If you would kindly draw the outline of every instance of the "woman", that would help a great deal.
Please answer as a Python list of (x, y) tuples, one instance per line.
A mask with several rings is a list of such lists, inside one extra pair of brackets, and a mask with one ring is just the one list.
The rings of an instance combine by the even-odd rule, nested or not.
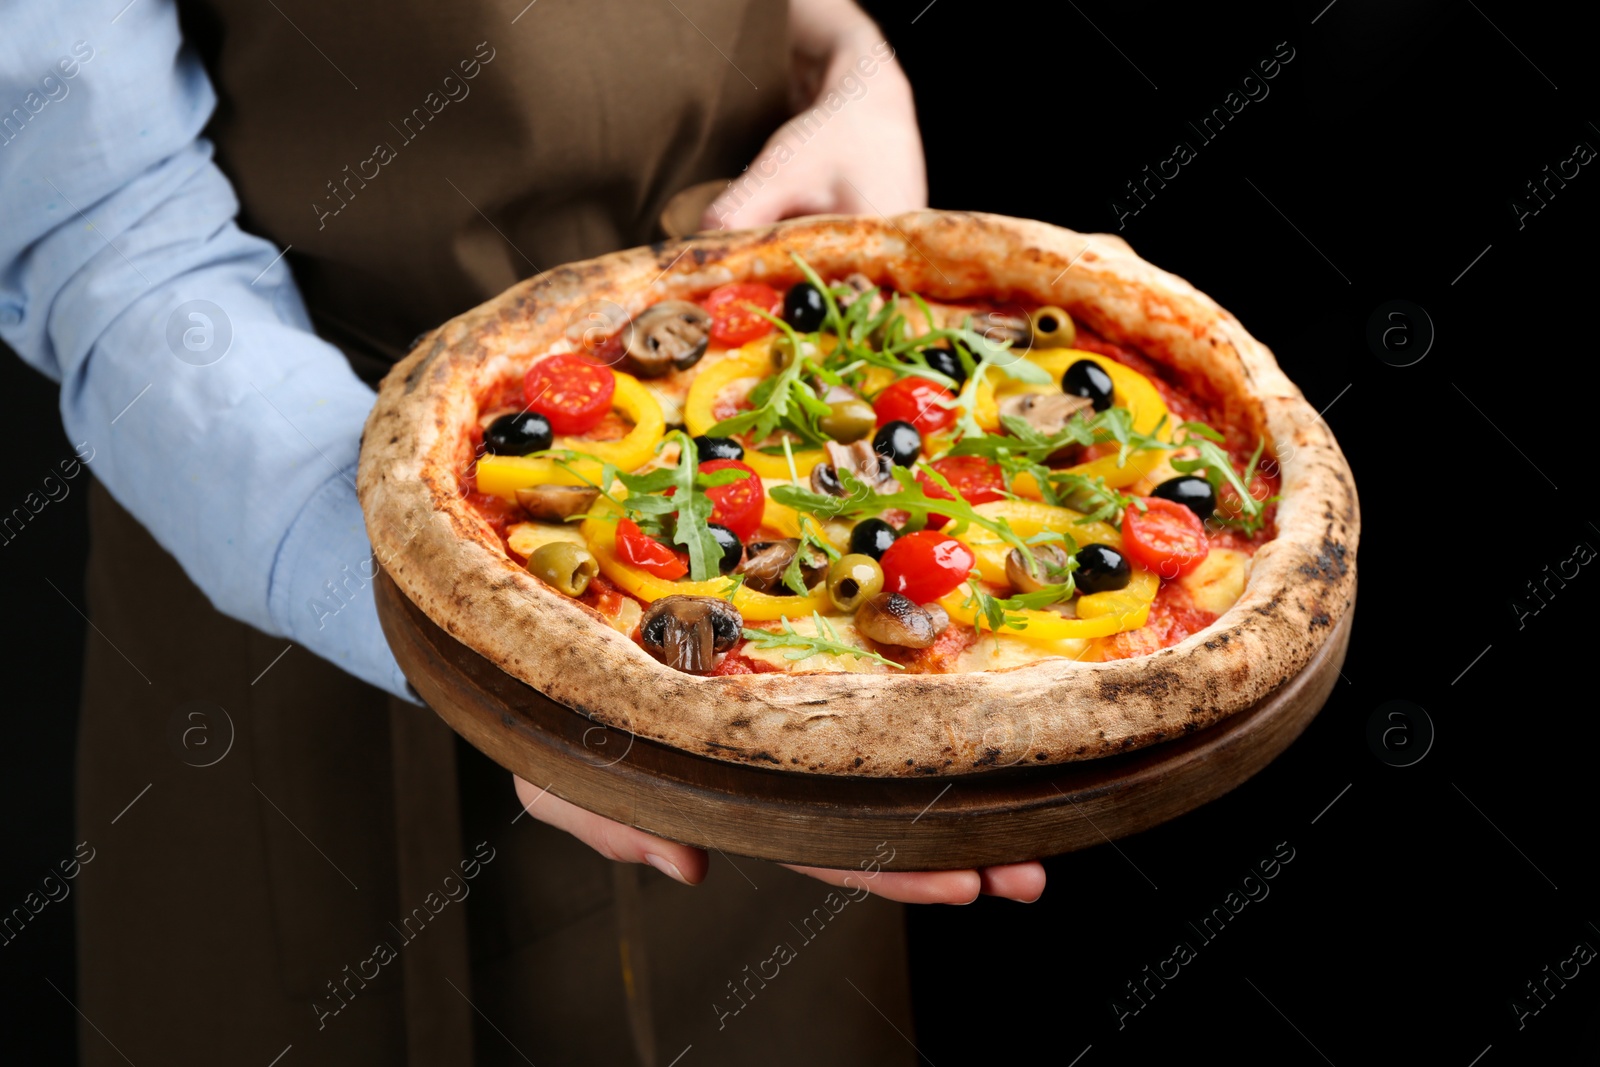
[[(750, 861), (729, 859), (709, 878), (706, 854), (590, 815), (523, 781), (512, 804), (500, 772), (414, 704), (377, 627), (353, 474), (372, 385), (418, 334), (541, 269), (651, 240), (661, 207), (680, 188), (750, 168), (707, 213), (706, 225), (749, 226), (804, 212), (898, 212), (924, 203), (922, 156), (908, 87), (876, 27), (847, 0), (548, 0), (339, 7), (298, 2), (136, 0), (119, 11), (69, 4), (11, 12), (0, 56), (0, 176), (8, 208), (0, 233), (0, 337), (62, 385), (63, 422), (100, 485), (92, 507), (89, 650), (79, 754), (78, 825), (94, 856), (77, 875), (83, 1061), (351, 1063), (580, 1062), (910, 1062), (902, 935), (895, 907)], [(887, 900), (964, 902), (985, 891), (1027, 901), (1043, 892), (1042, 870), (1022, 865), (985, 872), (878, 873), (866, 887)], [(809, 939), (786, 932), (825, 899), (846, 901)], [(764, 966), (779, 939), (798, 942), (776, 978)], [(844, 872), (808, 872), (837, 886)]]

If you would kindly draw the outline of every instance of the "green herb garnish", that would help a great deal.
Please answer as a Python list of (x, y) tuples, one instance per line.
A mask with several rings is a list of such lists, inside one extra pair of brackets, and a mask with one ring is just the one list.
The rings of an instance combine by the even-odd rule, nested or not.
[(1031, 561), (1034, 557), (1030, 545), (1014, 532), (1007, 520), (981, 515), (943, 476), (924, 461), (917, 466), (929, 479), (951, 494), (951, 498), (931, 498), (909, 470), (896, 466), (893, 473), (901, 488), (890, 493), (877, 493), (845, 469), (838, 472), (846, 492), (845, 496), (830, 496), (792, 485), (774, 486), (770, 494), (776, 502), (823, 519), (850, 519), (876, 515), (891, 508), (906, 511), (912, 518), (906, 530), (923, 528), (929, 514), (945, 515), (952, 520), (948, 533), (958, 537), (971, 524), (991, 532)]
[(743, 629), (743, 636), (751, 641), (757, 649), (787, 648), (783, 658), (792, 661), (802, 660), (818, 654), (847, 655), (876, 661), (903, 671), (903, 665), (863, 648), (841, 641), (835, 628), (817, 612), (812, 613), (818, 632), (815, 636), (798, 633), (787, 616), (781, 620), (782, 630), (778, 632), (747, 628)]
[[(683, 430), (668, 433), (657, 446), (657, 455), (675, 440), (679, 447), (678, 463), (641, 473), (630, 473), (584, 453), (568, 450), (551, 450), (533, 454), (553, 459), (559, 467), (596, 489), (648, 536), (682, 545), (690, 559), (690, 579), (704, 582), (718, 577), (721, 548), (707, 526), (714, 506), (704, 490), (731, 483), (749, 476), (736, 468), (701, 474), (694, 444)], [(570, 466), (577, 459), (603, 464), (601, 480), (598, 485)], [(627, 496), (617, 497), (611, 490), (618, 482), (628, 490)], [(615, 521), (616, 514), (574, 516), (574, 519), (595, 517)]]
[[(1029, 623), (1023, 615), (1013, 613), (1025, 610), (1036, 610), (1070, 599), (1076, 589), (1069, 573), (1068, 580), (1062, 583), (1044, 586), (1038, 590), (1005, 598), (998, 598), (980, 588), (974, 579), (966, 583), (969, 594), (962, 605), (975, 612), (976, 628), (981, 630), (985, 624), (992, 633), (1002, 629), (1025, 630)], [(1068, 571), (1076, 568), (1074, 559), (1069, 561)]]
[[(1224, 436), (1202, 423), (1186, 421), (1181, 427), (1199, 437), (1199, 441), (1187, 439), (1183, 444), (1197, 448), (1198, 455), (1193, 458), (1171, 460), (1172, 469), (1185, 474), (1198, 472), (1204, 476), (1217, 495), (1219, 503), (1217, 518), (1226, 525), (1235, 526), (1248, 535), (1253, 535), (1265, 525), (1265, 508), (1275, 497), (1256, 500), (1248, 491), (1248, 482), (1255, 472), (1264, 449), (1264, 439), (1260, 439), (1241, 476), (1236, 470), (1230, 456), (1221, 445)], [(1225, 485), (1233, 488), (1238, 500), (1238, 516), (1224, 515), (1220, 507), (1222, 490)]]

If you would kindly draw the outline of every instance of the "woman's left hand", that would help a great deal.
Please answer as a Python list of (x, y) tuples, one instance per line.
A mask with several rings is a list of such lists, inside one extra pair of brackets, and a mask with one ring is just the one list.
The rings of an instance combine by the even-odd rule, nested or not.
[(791, 8), (791, 29), (796, 51), (794, 96), (802, 110), (770, 137), (760, 154), (707, 209), (701, 223), (705, 229), (736, 229), (758, 226), (794, 216), (828, 213), (890, 215), (925, 207), (927, 195), (924, 157), (910, 86), (878, 28), (849, 0), (795, 0)]

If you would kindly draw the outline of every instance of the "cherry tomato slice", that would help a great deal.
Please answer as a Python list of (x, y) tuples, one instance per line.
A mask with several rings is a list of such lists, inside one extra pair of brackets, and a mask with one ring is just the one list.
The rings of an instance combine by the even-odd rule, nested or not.
[(728, 347), (738, 347), (768, 334), (776, 328), (773, 323), (753, 310), (750, 305), (775, 315), (781, 313), (782, 295), (772, 287), (759, 283), (733, 283), (718, 287), (707, 296), (702, 305), (711, 316), (710, 339)]
[(713, 486), (704, 491), (713, 504), (711, 521), (726, 526), (746, 542), (757, 531), (763, 518), (766, 498), (765, 486), (756, 471), (741, 461), (728, 459), (717, 459), (700, 464), (699, 469), (703, 474), (732, 469), (746, 472), (747, 477), (722, 486)]
[(952, 591), (966, 581), (975, 565), (975, 555), (966, 545), (954, 538), (929, 530), (925, 530), (902, 536), (885, 551), (880, 562), (884, 575), (884, 589), (900, 593), (919, 604), (928, 603)]
[[(932, 462), (931, 468), (944, 478), (970, 504), (977, 504), (1006, 498), (1003, 472), (996, 463), (980, 456), (952, 456)], [(954, 499), (943, 487), (923, 472), (916, 477), (929, 498)], [(929, 514), (928, 526), (935, 530), (941, 529), (949, 520), (943, 515)]]
[(556, 434), (581, 434), (595, 427), (610, 412), (615, 388), (615, 375), (608, 367), (591, 365), (574, 353), (563, 353), (543, 358), (531, 367), (524, 380), (524, 399), (530, 409), (545, 416)]
[(896, 420), (909, 422), (925, 437), (948, 427), (956, 421), (959, 412), (954, 408), (944, 406), (943, 402), (955, 400), (955, 394), (931, 381), (915, 377), (906, 377), (896, 381), (879, 393), (873, 403), (879, 427)]
[(1165, 579), (1177, 578), (1194, 570), (1208, 555), (1210, 548), (1205, 529), (1198, 517), (1186, 506), (1160, 498), (1142, 498), (1147, 510), (1142, 512), (1134, 505), (1126, 510), (1122, 529), (1125, 553), (1135, 562)]
[(676, 580), (688, 573), (688, 565), (674, 550), (643, 533), (634, 521), (624, 518), (618, 521), (615, 543), (618, 559), (651, 575), (668, 580)]

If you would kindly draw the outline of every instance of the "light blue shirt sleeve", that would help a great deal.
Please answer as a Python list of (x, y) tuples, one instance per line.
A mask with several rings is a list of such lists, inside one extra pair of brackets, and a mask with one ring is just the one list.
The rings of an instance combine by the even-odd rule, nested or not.
[(5, 3), (0, 36), (0, 336), (29, 363), (60, 383), (61, 419), (91, 471), (178, 561), (219, 610), (304, 647), (368, 682), (405, 697), (406, 684), (378, 627), (371, 584), (372, 556), (354, 486), (360, 432), (374, 398), (336, 348), (317, 338), (279, 248), (237, 227), (238, 202), (200, 133), (215, 106), (215, 94), (195, 54), (183, 44), (172, 0), (83, 2)]

